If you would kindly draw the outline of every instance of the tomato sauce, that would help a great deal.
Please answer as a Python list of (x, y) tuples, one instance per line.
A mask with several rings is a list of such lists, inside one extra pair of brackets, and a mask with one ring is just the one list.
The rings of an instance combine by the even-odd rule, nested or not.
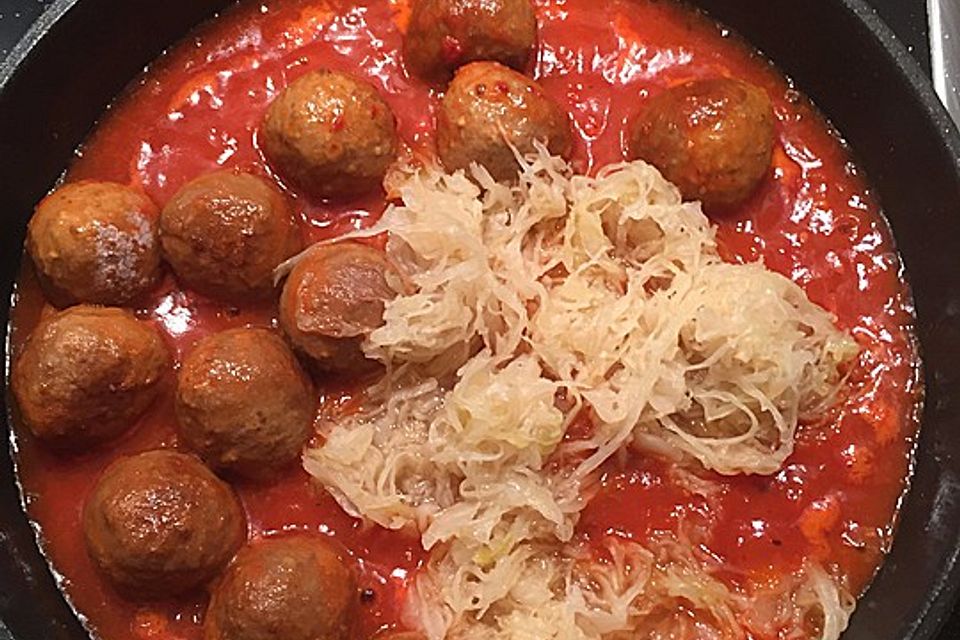
[[(704, 496), (678, 481), (670, 464), (643, 456), (608, 466), (579, 525), (579, 536), (599, 544), (610, 535), (639, 540), (690, 529), (701, 532), (697, 541), (739, 579), (761, 581), (813, 558), (845, 575), (851, 590), (859, 594), (869, 583), (891, 541), (897, 509), (909, 476), (919, 397), (919, 366), (912, 336), (913, 310), (892, 240), (877, 201), (837, 133), (770, 63), (716, 24), (679, 5), (652, 0), (537, 0), (540, 43), (530, 71), (570, 113), (576, 135), (575, 166), (586, 173), (623, 157), (625, 121), (652, 96), (667, 87), (699, 77), (732, 76), (763, 86), (773, 100), (777, 117), (774, 168), (757, 193), (738, 210), (717, 221), (722, 252), (731, 261), (761, 261), (802, 285), (812, 300), (832, 311), (863, 348), (840, 405), (816, 424), (801, 426), (795, 453), (776, 476), (726, 478), (702, 472), (718, 489)], [(371, 80), (395, 111), (402, 140), (413, 150), (430, 150), (439, 93), (407, 74), (402, 64), (402, 36), (409, 9), (405, 0), (265, 0), (244, 3), (199, 29), (152, 66), (109, 111), (78, 155), (66, 178), (112, 180), (139, 186), (161, 206), (188, 180), (218, 167), (241, 167), (266, 175), (288, 192), (301, 218), (305, 238), (315, 242), (373, 222), (385, 206), (381, 195), (343, 203), (313, 202), (286, 188), (265, 163), (257, 139), (258, 124), (270, 100), (293, 79), (317, 66), (343, 70)], [(79, 531), (83, 500), (103, 468), (116, 457), (156, 447), (177, 447), (171, 371), (161, 400), (136, 429), (101, 450), (68, 456), (51, 453), (22, 431), (15, 438), (19, 474), (29, 514), (39, 527), (42, 544), (70, 600), (94, 634), (106, 640), (132, 638), (199, 639), (205, 602), (199, 599), (147, 604), (124, 601), (94, 572)], [(350, 518), (298, 468), (270, 485), (238, 485), (254, 538), (292, 529), (329, 535), (359, 562), (364, 592), (360, 637), (398, 626), (404, 590), (425, 556), (415, 535), (385, 531)], [(183, 289), (169, 276), (139, 313), (162, 328), (178, 360), (200, 337), (229, 327), (276, 324), (274, 306), (228, 307)], [(49, 312), (28, 266), (18, 284), (12, 331), (13, 356), (43, 313)], [(350, 389), (321, 381), (325, 413), (349, 407)]]

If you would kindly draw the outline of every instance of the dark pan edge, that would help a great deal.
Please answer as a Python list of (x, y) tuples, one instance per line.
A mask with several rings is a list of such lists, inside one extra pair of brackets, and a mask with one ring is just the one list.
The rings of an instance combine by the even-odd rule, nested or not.
[[(942, 141), (953, 159), (955, 171), (960, 176), (960, 130), (946, 110), (927, 75), (905, 46), (866, 0), (843, 0), (852, 12), (868, 27), (903, 73), (926, 109), (928, 116), (940, 130)], [(926, 607), (914, 621), (906, 640), (925, 640), (934, 638), (942, 628), (957, 602), (960, 591), (960, 531), (941, 574), (939, 582), (931, 586), (926, 603)], [(918, 439), (916, 447), (918, 451), (922, 440)], [(908, 493), (905, 500), (911, 499)]]
[[(12, 362), (10, 314), (17, 297), (15, 282), (4, 282), (4, 320), (0, 325), (4, 347), (3, 377), (4, 387), (4, 408), (3, 417), (8, 427), (8, 437), (6, 441), (12, 475), (22, 512), (36, 545), (35, 552), (46, 566), (51, 579), (60, 593), (60, 607), (66, 607), (73, 615), (76, 627), (58, 626), (54, 632), (57, 638), (64, 638), (77, 633), (90, 633), (84, 622), (84, 617), (80, 615), (67, 595), (60, 588), (62, 577), (52, 565), (45, 550), (40, 531), (32, 520), (26, 516), (27, 498), (19, 478), (16, 434), (11, 426), (14, 422), (12, 399), (7, 382), (10, 378)], [(70, 11), (79, 0), (56, 0), (38, 18), (5, 59), (0, 64), (0, 95), (5, 90), (21, 69), (36, 47), (46, 35), (66, 13)], [(0, 619), (0, 640), (16, 640), (11, 630)], [(29, 559), (18, 559), (29, 573)], [(9, 539), (4, 535), (4, 544)]]
[[(28, 93), (50, 97), (49, 88), (64, 86), (75, 90), (70, 72), (75, 59), (54, 67), (54, 80), (44, 76), (37, 92), (38, 69), (68, 53), (56, 48), (73, 42), (61, 34), (94, 36), (89, 48), (105, 52), (118, 43), (118, 49), (133, 49), (132, 54), (111, 62), (124, 71), (104, 75), (92, 91), (106, 96), (102, 105), (90, 100), (79, 116), (48, 108), (29, 113), (30, 118), (48, 125), (41, 141), (55, 147), (48, 155), (69, 158), (111, 105), (172, 42), (176, 42), (235, 0), (192, 0), (184, 5), (177, 19), (167, 20), (165, 3), (120, 3), (111, 19), (125, 26), (138, 24), (155, 32), (150, 38), (139, 38), (134, 29), (114, 30), (121, 35), (116, 43), (103, 37), (108, 21), (95, 11), (96, 1), (56, 0), (41, 15), (4, 61), (0, 61), (0, 115), (9, 113), (8, 91), (24, 93), (24, 83), (32, 88)], [(15, 410), (8, 385), (11, 363), (10, 309), (17, 296), (15, 280), (23, 254), (21, 249), (0, 259), (4, 282), (0, 286), (0, 337), (5, 347), (3, 368), (0, 372), (2, 415), (6, 421), (8, 462), (0, 465), (0, 483), (6, 485), (0, 494), (0, 619), (0, 640), (74, 640), (91, 636), (85, 618), (76, 611), (70, 598), (59, 586), (63, 578), (50, 563), (38, 527), (26, 514), (27, 497), (17, 474), (17, 438), (13, 429)], [(33, 203), (59, 181), (64, 165), (62, 160), (54, 164), (34, 161), (32, 177), (45, 185), (30, 201), (16, 201), (12, 211), (6, 199), (4, 203), (12, 219), (33, 208)], [(3, 242), (22, 247), (24, 229), (11, 225)], [(16, 141), (0, 140), (0, 151), (18, 150)], [(17, 502), (15, 513), (7, 512)]]
[(930, 117), (941, 130), (942, 139), (952, 154), (956, 171), (960, 176), (960, 126), (953, 121), (939, 97), (936, 93), (930, 78), (903, 43), (877, 12), (866, 0), (842, 0), (847, 7), (866, 25), (908, 79), (913, 89), (920, 97)]
[[(842, 4), (866, 26), (899, 69), (924, 107), (928, 118), (940, 131), (939, 139), (952, 158), (955, 172), (960, 174), (960, 140), (956, 127), (948, 116), (919, 65), (876, 13), (864, 0), (841, 0)], [(960, 543), (955, 543), (940, 575), (940, 580), (931, 586), (926, 608), (918, 619), (914, 620), (904, 640), (924, 640), (933, 637), (949, 612), (960, 586)], [(41, 17), (0, 66), (0, 91), (6, 88), (36, 46), (57, 22), (74, 7), (78, 0), (57, 0)], [(4, 364), (9, 367), (9, 350)], [(8, 327), (2, 326), (0, 331), (6, 331)], [(0, 639), (4, 630), (0, 625)]]
[[(45, 9), (4, 60), (0, 64), (0, 94), (4, 91), (35, 47), (48, 32), (79, 0), (57, 0)], [(84, 621), (85, 619), (77, 610), (69, 597), (60, 588), (62, 577), (53, 566), (47, 555), (40, 532), (33, 521), (26, 516), (27, 508), (27, 497), (21, 483), (18, 465), (16, 432), (10, 427), (6, 444), (9, 453), (13, 478), (21, 507), (36, 541), (37, 551), (47, 566), (51, 577), (59, 590), (64, 603), (69, 609), (85, 631), (89, 632)], [(6, 381), (10, 379), (12, 363), (11, 327), (12, 319), (8, 316), (17, 299), (16, 283), (11, 283), (5, 288), (6, 296), (5, 322), (0, 326), (4, 347), (3, 375), (4, 387), (4, 418), (8, 427), (14, 423), (13, 404)], [(15, 640), (13, 634), (0, 619), (0, 640)]]
[[(868, 27), (903, 73), (926, 109), (928, 116), (940, 130), (942, 141), (954, 161), (955, 172), (960, 174), (960, 131), (936, 93), (928, 75), (873, 7), (864, 0), (843, 0), (852, 12)], [(928, 595), (926, 607), (914, 622), (905, 640), (925, 640), (934, 638), (945, 624), (960, 595), (960, 534), (937, 583), (933, 585)], [(914, 455), (914, 466), (921, 442), (918, 438)], [(908, 493), (904, 500), (911, 499)]]
[(80, 0), (55, 0), (37, 19), (28, 31), (17, 43), (5, 59), (0, 62), (0, 92), (2, 92), (34, 48), (56, 22)]

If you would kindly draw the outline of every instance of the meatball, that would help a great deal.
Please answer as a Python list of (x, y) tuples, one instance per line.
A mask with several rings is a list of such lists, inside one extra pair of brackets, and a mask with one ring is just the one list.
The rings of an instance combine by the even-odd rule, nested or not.
[(252, 174), (225, 170), (206, 174), (190, 182), (179, 190), (163, 209), (160, 222), (162, 247), (166, 258), (181, 281), (197, 291), (215, 298), (240, 301), (267, 297), (273, 290), (273, 271), (279, 264), (298, 252), (302, 246), (298, 225), (283, 195), (265, 180)]
[(104, 471), (88, 497), (83, 511), (83, 532), (90, 557), (98, 569), (122, 594), (139, 599), (163, 598), (187, 593), (205, 584), (220, 572), (243, 542), (246, 526), (240, 503), (231, 489), (194, 457), (173, 451), (157, 450), (117, 460)]
[(360, 347), (363, 340), (370, 332), (382, 325), (385, 303), (396, 295), (385, 279), (390, 269), (383, 253), (369, 246), (351, 242), (316, 247), (307, 252), (289, 275), (280, 298), (280, 324), (296, 347), (318, 362), (322, 368), (346, 372), (360, 372), (372, 368), (373, 362), (365, 358)]
[(356, 615), (358, 598), (356, 578), (351, 570), (325, 540), (315, 536), (298, 535), (289, 537), (265, 539), (247, 546), (237, 556), (213, 591), (204, 626), (204, 640), (344, 640), (351, 637), (352, 620)]
[(82, 448), (117, 436), (136, 423), (157, 396), (163, 376), (170, 365), (170, 356), (162, 338), (154, 327), (138, 320), (127, 310), (80, 305), (57, 313), (41, 321), (27, 340), (12, 370), (12, 387), (24, 423), (37, 437), (51, 445), (64, 448)]
[(311, 385), (292, 352), (282, 339), (265, 329), (234, 329), (210, 336), (200, 342), (183, 362), (179, 373), (176, 397), (176, 412), (183, 441), (214, 468), (250, 478), (262, 478), (293, 462), (310, 436), (316, 405)]
[(404, 43), (404, 55), (406, 63), (413, 72), (431, 81), (447, 81), (457, 67), (472, 61), (492, 60), (522, 71), (526, 65), (537, 38), (537, 24), (534, 9), (530, 0), (419, 0), (414, 3)]
[(376, 189), (382, 182), (388, 167), (396, 156), (398, 147), (395, 119), (389, 107), (371, 85), (343, 73), (322, 70), (308, 73), (289, 85), (270, 105), (261, 128), (263, 149), (269, 161), (282, 175), (311, 196), (323, 198), (353, 196)]
[(677, 185), (686, 200), (701, 200), (706, 211), (726, 209), (740, 204), (752, 194), (768, 171), (771, 163), (774, 139), (774, 118), (771, 101), (763, 89), (737, 80), (722, 78), (692, 81), (668, 90), (653, 98), (632, 124), (629, 131), (629, 155), (649, 162), (658, 168), (668, 180)]
[(518, 165), (511, 145), (524, 154), (535, 151), (534, 140), (540, 140), (553, 155), (568, 155), (571, 148), (571, 135), (567, 116), (542, 90), (535, 82), (508, 68), (494, 62), (476, 62), (462, 67), (457, 73), (443, 98), (438, 118), (437, 139), (439, 157), (448, 170), (466, 169), (473, 161), (482, 164), (497, 181), (508, 181), (517, 178)]
[(123, 305), (136, 300), (156, 285), (161, 273), (161, 263), (157, 229), (158, 219), (157, 208), (147, 196), (124, 185), (107, 182), (83, 181), (64, 185), (44, 199), (38, 206), (28, 226), (26, 245), (48, 298), (60, 307), (78, 303)]

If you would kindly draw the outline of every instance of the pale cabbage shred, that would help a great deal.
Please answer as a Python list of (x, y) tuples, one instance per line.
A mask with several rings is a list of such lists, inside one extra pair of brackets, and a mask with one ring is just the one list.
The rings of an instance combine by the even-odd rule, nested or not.
[[(640, 161), (609, 166), (595, 177), (575, 176), (567, 164), (542, 149), (524, 160), (518, 185), (497, 185), (481, 167), (448, 176), (433, 166), (410, 171), (399, 188), (403, 204), (389, 207), (376, 227), (353, 236), (388, 233), (387, 255), (397, 269), (397, 298), (386, 305), (385, 322), (362, 346), (367, 355), (386, 364), (386, 377), (369, 391), (364, 411), (325, 425), (325, 444), (306, 452), (303, 465), (350, 513), (392, 529), (415, 527), (432, 556), (410, 591), (407, 620), (430, 638), (613, 639), (641, 629), (652, 638), (742, 638), (747, 630), (802, 634), (803, 616), (814, 610), (824, 640), (840, 637), (853, 602), (823, 569), (810, 564), (763, 606), (725, 587), (679, 542), (648, 549), (633, 543), (613, 543), (609, 562), (588, 560), (570, 543), (592, 472), (628, 445), (698, 462), (719, 474), (774, 473), (791, 453), (799, 416), (825, 408), (840, 381), (838, 366), (856, 355), (856, 346), (793, 282), (756, 264), (725, 264), (718, 256), (713, 229), (697, 203), (689, 203), (652, 167)], [(562, 442), (568, 426), (584, 407), (590, 407), (596, 427), (589, 437)], [(683, 607), (694, 607), (703, 622), (670, 615)], [(574, 462), (547, 465), (550, 458)]]

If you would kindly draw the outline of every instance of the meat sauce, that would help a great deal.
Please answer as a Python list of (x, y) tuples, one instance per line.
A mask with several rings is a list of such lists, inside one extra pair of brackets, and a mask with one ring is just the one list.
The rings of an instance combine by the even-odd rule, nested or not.
[[(574, 165), (586, 172), (623, 158), (625, 121), (649, 98), (665, 88), (696, 78), (731, 75), (763, 87), (773, 100), (777, 117), (774, 167), (756, 194), (742, 207), (718, 220), (721, 250), (730, 261), (760, 261), (800, 283), (813, 301), (836, 313), (839, 325), (854, 336), (863, 350), (840, 404), (817, 424), (801, 427), (795, 453), (776, 476), (725, 478), (707, 474), (720, 488), (704, 497), (677, 480), (669, 463), (642, 456), (607, 468), (577, 530), (583, 539), (600, 544), (609, 535), (642, 541), (658, 534), (697, 526), (705, 549), (722, 563), (731, 579), (757, 581), (796, 569), (807, 556), (840, 570), (854, 594), (866, 588), (891, 541), (897, 509), (909, 475), (919, 396), (919, 366), (911, 334), (912, 308), (892, 240), (878, 203), (839, 136), (771, 64), (720, 27), (680, 5), (652, 0), (538, 0), (539, 48), (532, 71), (546, 91), (569, 110), (576, 136)], [(189, 179), (219, 167), (241, 167), (274, 178), (261, 155), (256, 132), (266, 107), (279, 90), (309, 69), (326, 67), (357, 74), (372, 81), (396, 113), (401, 138), (412, 149), (430, 149), (439, 94), (404, 71), (401, 38), (409, 10), (406, 1), (268, 0), (244, 3), (200, 29), (154, 64), (106, 115), (71, 167), (66, 178), (112, 180), (141, 187), (161, 206)], [(121, 599), (93, 570), (79, 529), (83, 500), (103, 468), (116, 457), (156, 447), (176, 447), (172, 372), (161, 400), (133, 432), (99, 450), (69, 457), (48, 452), (25, 432), (16, 436), (18, 470), (29, 512), (63, 588), (91, 631), (103, 638), (200, 639), (204, 600), (136, 604)], [(398, 625), (404, 590), (425, 555), (416, 536), (379, 529), (350, 518), (298, 468), (268, 485), (237, 485), (254, 537), (292, 530), (321, 532), (338, 541), (359, 562), (362, 594), (361, 638)], [(184, 290), (169, 276), (139, 313), (162, 328), (178, 360), (203, 336), (229, 327), (276, 324), (274, 305), (229, 307)], [(385, 205), (380, 195), (340, 204), (311, 202), (290, 191), (308, 242), (371, 224)], [(12, 337), (14, 354), (47, 308), (28, 266), (18, 285)], [(324, 415), (351, 410), (353, 392), (349, 385), (321, 381)]]

